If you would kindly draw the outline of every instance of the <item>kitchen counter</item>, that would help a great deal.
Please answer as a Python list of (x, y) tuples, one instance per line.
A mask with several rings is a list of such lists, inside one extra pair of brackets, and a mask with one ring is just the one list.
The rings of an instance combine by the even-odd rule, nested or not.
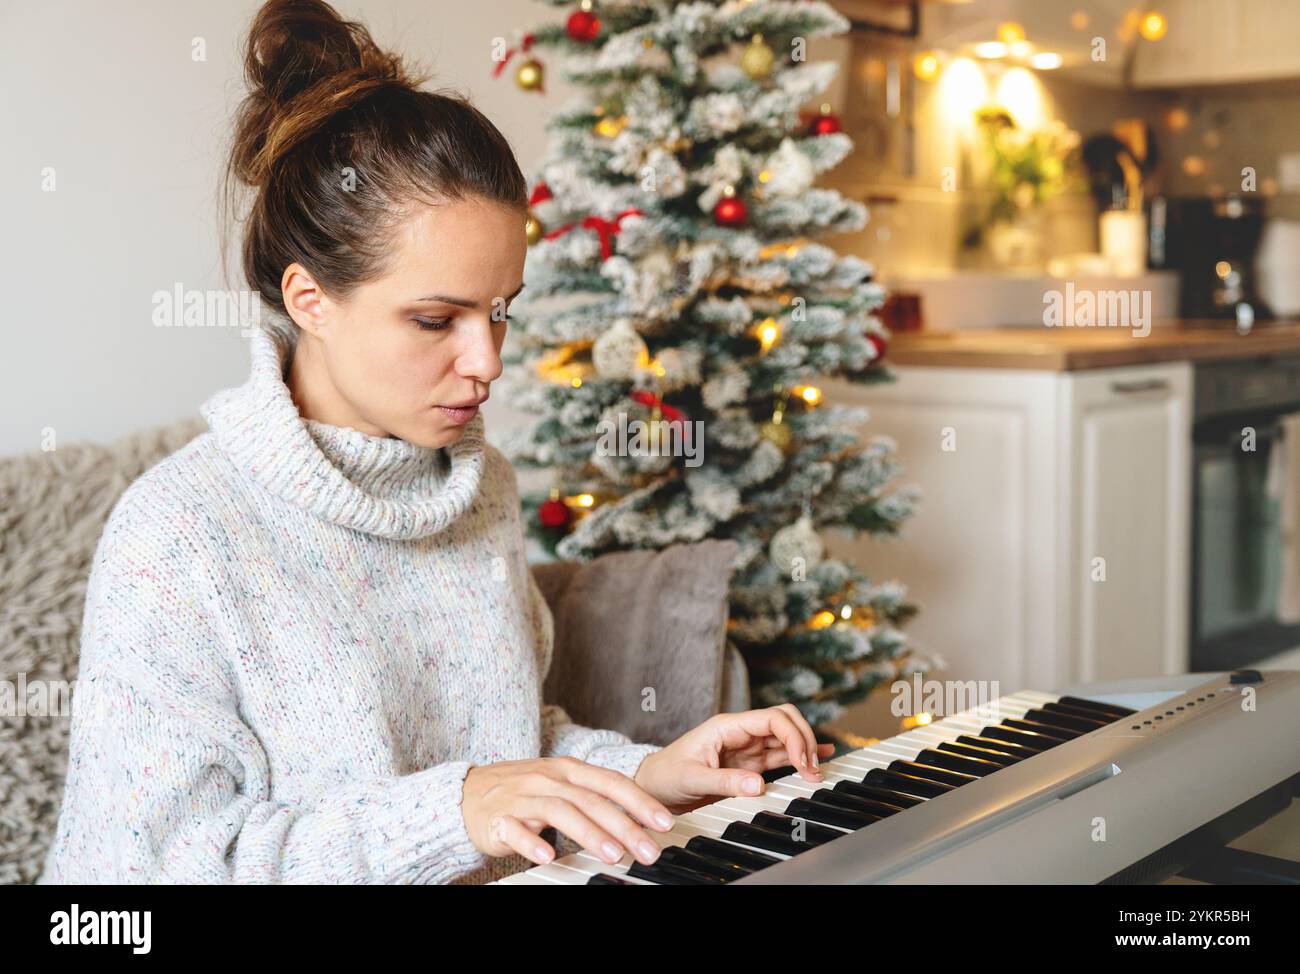
[(1148, 334), (1139, 338), (1129, 329), (1110, 327), (1031, 327), (905, 332), (893, 335), (886, 360), (897, 365), (1057, 371), (1071, 371), (1177, 361), (1203, 361), (1290, 354), (1300, 355), (1300, 321), (1291, 320), (1257, 323), (1249, 334), (1237, 334), (1234, 322), (1184, 319), (1153, 322)]

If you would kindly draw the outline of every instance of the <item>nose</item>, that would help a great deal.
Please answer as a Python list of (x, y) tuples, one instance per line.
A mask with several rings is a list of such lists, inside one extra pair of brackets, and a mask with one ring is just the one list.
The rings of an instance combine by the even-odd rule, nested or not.
[(458, 334), (463, 341), (457, 351), (456, 370), (461, 376), (486, 384), (490, 383), (502, 375), (503, 365), (499, 352), (502, 337), (497, 336), (489, 320), (485, 316), (471, 327), (462, 329)]

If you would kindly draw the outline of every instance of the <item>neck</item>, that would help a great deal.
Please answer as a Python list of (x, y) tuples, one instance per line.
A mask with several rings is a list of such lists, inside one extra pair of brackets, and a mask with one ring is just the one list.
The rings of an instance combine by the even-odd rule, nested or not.
[(372, 436), (391, 437), (389, 433), (364, 419), (345, 399), (334, 384), (325, 363), (323, 348), (319, 338), (299, 328), (298, 337), (291, 354), (290, 367), (285, 382), (302, 418), (357, 430)]

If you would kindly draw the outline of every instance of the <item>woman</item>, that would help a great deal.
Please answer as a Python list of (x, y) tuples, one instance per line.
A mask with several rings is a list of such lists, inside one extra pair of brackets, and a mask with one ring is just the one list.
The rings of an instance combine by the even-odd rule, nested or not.
[(715, 717), (663, 749), (635, 744), (616, 732), (579, 727), (539, 695), (552, 653), (552, 620), (526, 565), (514, 471), (486, 441), (478, 409), (501, 371), (506, 305), (522, 286), (526, 184), (506, 141), (491, 123), (463, 100), (418, 90), (397, 59), (378, 50), (366, 31), (317, 0), (274, 0), (261, 8), (250, 30), (245, 68), (251, 90), (238, 115), (228, 174), (255, 190), (241, 250), (244, 275), (274, 312), (252, 339), (252, 375), (202, 404), (210, 429), (132, 484), (114, 508), (97, 549), (88, 589), (65, 802), (41, 882), (484, 882), (553, 858), (556, 850), (539, 834), (550, 827), (605, 860), (654, 860), (671, 815), (722, 796), (760, 793), (763, 770), (792, 763), (814, 781), (820, 749), (806, 721), (790, 706)]

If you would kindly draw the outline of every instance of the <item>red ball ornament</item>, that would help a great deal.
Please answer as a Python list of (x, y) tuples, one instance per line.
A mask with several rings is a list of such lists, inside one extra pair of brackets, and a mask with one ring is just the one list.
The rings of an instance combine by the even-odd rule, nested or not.
[(822, 113), (814, 117), (809, 127), (810, 134), (820, 136), (840, 132), (842, 128), (841, 123), (835, 115), (828, 113)]
[(602, 23), (597, 16), (588, 10), (579, 10), (571, 14), (566, 23), (566, 30), (569, 37), (580, 43), (589, 43), (597, 37)]
[(885, 356), (887, 344), (884, 338), (874, 333), (869, 333), (866, 337), (876, 353), (872, 363), (882, 360)]
[(566, 526), (570, 519), (570, 510), (562, 500), (548, 499), (540, 504), (538, 508), (538, 516), (541, 524), (548, 528), (558, 528)]
[(723, 227), (741, 227), (746, 223), (748, 216), (748, 209), (744, 200), (736, 196), (728, 196), (719, 200), (715, 206), (713, 212), (714, 222)]

